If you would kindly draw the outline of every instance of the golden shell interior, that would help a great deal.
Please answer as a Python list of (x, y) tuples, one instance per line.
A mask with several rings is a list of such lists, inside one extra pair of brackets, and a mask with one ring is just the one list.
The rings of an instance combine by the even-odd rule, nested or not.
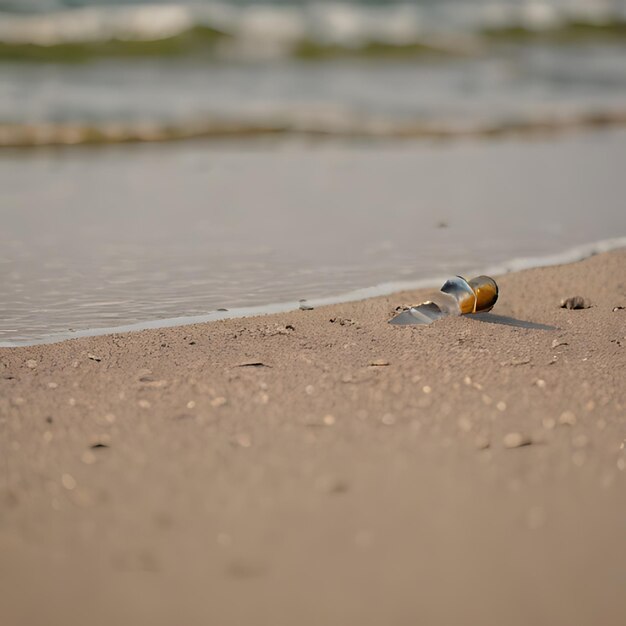
[(498, 297), (498, 287), (496, 282), (490, 277), (483, 275), (472, 279), (468, 282), (476, 295), (476, 306), (474, 312), (485, 312), (491, 310), (497, 301)]

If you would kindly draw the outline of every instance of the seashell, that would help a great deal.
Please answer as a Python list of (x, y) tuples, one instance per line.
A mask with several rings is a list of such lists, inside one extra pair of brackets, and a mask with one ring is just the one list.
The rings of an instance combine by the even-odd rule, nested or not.
[(446, 281), (439, 292), (435, 292), (430, 299), (421, 304), (404, 311), (392, 318), (389, 323), (399, 325), (429, 324), (443, 317), (454, 315), (463, 315), (491, 311), (498, 298), (498, 285), (490, 276), (479, 276), (468, 281), (462, 277), (457, 276)]
[(498, 286), (494, 279), (488, 276), (482, 275), (469, 280), (469, 284), (476, 295), (476, 306), (474, 312), (487, 312), (491, 310), (495, 304), (498, 298), (499, 292)]

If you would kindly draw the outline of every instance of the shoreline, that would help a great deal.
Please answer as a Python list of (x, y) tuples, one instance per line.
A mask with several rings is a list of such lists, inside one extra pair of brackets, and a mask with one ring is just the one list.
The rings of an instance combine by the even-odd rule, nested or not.
[[(116, 326), (55, 333), (35, 340), (13, 341), (0, 341), (0, 349), (54, 344), (69, 340), (148, 330), (158, 330), (168, 328), (176, 328), (230, 319), (239, 319), (299, 311), (301, 301), (294, 301), (247, 307), (232, 308), (226, 311), (214, 311), (198, 316), (185, 316), (148, 321)], [(503, 263), (475, 269), (466, 273), (474, 275), (498, 275), (514, 271), (519, 271), (577, 262), (595, 255), (626, 248), (626, 237), (617, 237), (575, 246), (554, 254), (510, 259)], [(309, 306), (315, 307), (344, 304), (385, 296), (392, 296), (401, 292), (439, 288), (449, 276), (440, 276), (412, 281), (396, 281), (369, 287), (360, 288), (333, 296), (308, 299), (304, 301)]]

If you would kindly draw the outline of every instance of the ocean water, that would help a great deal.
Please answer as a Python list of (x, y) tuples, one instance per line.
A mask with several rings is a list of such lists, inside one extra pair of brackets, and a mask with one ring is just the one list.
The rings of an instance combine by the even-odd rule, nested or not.
[(0, 0), (0, 345), (47, 341), (112, 328), (145, 326), (288, 308), (302, 298), (320, 302), (387, 292), (401, 285), (434, 284), (442, 277), (463, 272), (568, 258), (619, 244), (626, 235), (624, 162), (626, 151), (626, 0), (340, 0)]
[(0, 146), (20, 146), (254, 136), (269, 134), (365, 137), (423, 137), (497, 133), (560, 127), (626, 124), (626, 0), (440, 0), (390, 1), (230, 0), (136, 1), (120, 0), (0, 0)]

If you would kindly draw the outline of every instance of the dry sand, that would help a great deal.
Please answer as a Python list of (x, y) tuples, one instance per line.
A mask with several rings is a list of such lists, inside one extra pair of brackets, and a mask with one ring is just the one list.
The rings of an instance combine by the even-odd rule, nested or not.
[[(570, 265), (519, 272), (501, 277), (501, 297), (494, 312), (545, 326), (525, 328), (465, 318), (447, 319), (427, 327), (392, 327), (386, 323), (396, 305), (420, 300), (421, 293), (409, 293), (309, 311), (70, 341), (54, 345), (0, 350), (0, 623), (7, 626), (109, 624), (322, 625), (622, 625), (626, 616), (626, 309), (612, 309), (626, 305), (626, 249)], [(561, 309), (560, 298), (577, 295), (587, 297), (594, 306), (584, 310)]]

